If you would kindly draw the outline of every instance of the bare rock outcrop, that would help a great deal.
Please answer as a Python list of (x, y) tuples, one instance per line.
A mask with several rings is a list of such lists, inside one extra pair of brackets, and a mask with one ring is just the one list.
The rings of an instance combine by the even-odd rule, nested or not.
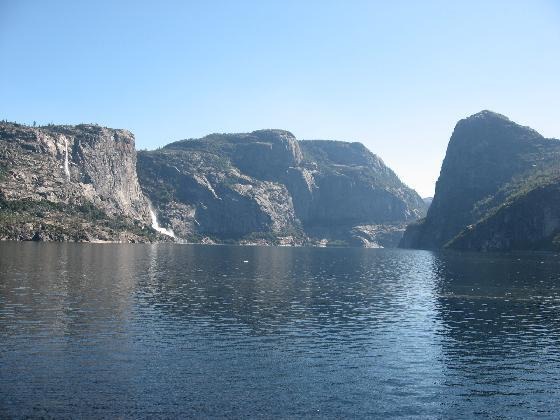
[(136, 154), (133, 134), (127, 131), (111, 129), (93, 125), (29, 127), (10, 123), (0, 123), (0, 211), (3, 216), (0, 226), (0, 238), (21, 240), (134, 241), (143, 241), (156, 238), (150, 228), (150, 215), (148, 209), (148, 202), (139, 185), (136, 173)]
[[(200, 139), (178, 141), (156, 151), (139, 152), (138, 173), (143, 190), (157, 208), (162, 220), (186, 240), (201, 241), (289, 245), (329, 243), (339, 245), (378, 246), (395, 246), (403, 232), (403, 223), (416, 219), (424, 214), (425, 206), (419, 195), (404, 185), (384, 163), (361, 144), (330, 141), (298, 141), (291, 133), (281, 130), (261, 130), (250, 133), (234, 134), (213, 134)], [(385, 225), (401, 228), (383, 229)], [(389, 229), (391, 234), (381, 234)]]

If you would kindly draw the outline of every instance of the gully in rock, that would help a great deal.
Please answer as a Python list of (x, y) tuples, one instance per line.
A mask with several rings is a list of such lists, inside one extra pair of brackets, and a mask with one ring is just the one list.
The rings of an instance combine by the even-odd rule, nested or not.
[(65, 150), (64, 171), (68, 180), (70, 180), (69, 160), (68, 153), (68, 142), (66, 137), (65, 136), (61, 136), (64, 141)]

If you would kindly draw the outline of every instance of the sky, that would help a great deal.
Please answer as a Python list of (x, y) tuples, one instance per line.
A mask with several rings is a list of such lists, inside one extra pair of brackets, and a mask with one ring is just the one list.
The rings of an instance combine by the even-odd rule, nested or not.
[(560, 138), (560, 0), (430, 1), (291, 0), (247, 1), (206, 0), (192, 1), (54, 1), (0, 0), (0, 118), (30, 124), (66, 124), (93, 123), (133, 131), (138, 149), (153, 149), (173, 141), (218, 132), (246, 132), (264, 128), (279, 128), (291, 131), (299, 139), (331, 139), (361, 142), (380, 157), (410, 186), (424, 196), (432, 196), (449, 138), (457, 121), (484, 109), (494, 110), (521, 124), (531, 126), (545, 136)]

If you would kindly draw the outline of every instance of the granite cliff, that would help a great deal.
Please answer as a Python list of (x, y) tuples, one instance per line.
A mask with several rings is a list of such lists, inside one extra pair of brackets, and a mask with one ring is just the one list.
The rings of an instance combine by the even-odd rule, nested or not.
[(136, 172), (136, 154), (133, 134), (125, 130), (116, 130), (93, 125), (30, 127), (3, 121), (0, 125), (0, 239), (25, 240), (118, 241), (144, 241), (164, 239), (150, 228), (151, 220), (147, 200), (140, 189)]
[[(332, 141), (298, 141), (291, 133), (281, 130), (261, 130), (244, 134), (214, 134), (202, 138), (175, 142), (155, 151), (135, 152), (134, 137), (130, 132), (92, 125), (31, 127), (5, 122), (0, 124), (0, 239), (55, 241), (146, 241), (169, 240), (169, 233), (188, 242), (299, 245), (396, 246), (407, 223), (424, 215), (425, 206), (421, 198), (402, 183), (384, 163), (361, 144)], [(153, 223), (157, 212), (160, 224)]]
[(435, 196), (425, 218), (408, 226), (400, 245), (406, 248), (435, 249), (445, 247), (457, 249), (480, 250), (540, 249), (555, 249), (560, 231), (560, 213), (557, 205), (560, 162), (560, 140), (545, 138), (531, 128), (519, 125), (501, 115), (488, 111), (483, 111), (458, 122), (451, 138), (436, 187)]
[(384, 163), (361, 144), (330, 141), (298, 141), (291, 133), (281, 130), (260, 130), (242, 134), (213, 134), (200, 139), (192, 139), (175, 142), (155, 151), (141, 151), (138, 155), (138, 173), (141, 186), (156, 208), (163, 224), (171, 227), (178, 237), (194, 242), (217, 242), (289, 244), (380, 246), (396, 246), (406, 223), (422, 216), (426, 209), (423, 201), (415, 192), (404, 185)]
[[(425, 218), (426, 204), (415, 192), (404, 185), (392, 170), (360, 143), (319, 140), (298, 141), (291, 133), (281, 130), (261, 130), (243, 134), (213, 134), (203, 138), (178, 141), (157, 150), (136, 153), (131, 132), (92, 125), (31, 127), (5, 122), (0, 123), (0, 239), (27, 240), (118, 241), (165, 241), (174, 232), (179, 240), (207, 243), (345, 245), (372, 247), (399, 245), (410, 248), (436, 249), (444, 247), (469, 250), (560, 249), (560, 141), (545, 138), (530, 128), (521, 126), (496, 113), (484, 111), (458, 122), (451, 138), (436, 187), (436, 193)], [(163, 228), (154, 221), (156, 211)]]
[(544, 250), (555, 251), (560, 250), (560, 179), (556, 177), (510, 198), (502, 205), (495, 209), (475, 224), (464, 230), (447, 245), (449, 248), (476, 251), (517, 250)]

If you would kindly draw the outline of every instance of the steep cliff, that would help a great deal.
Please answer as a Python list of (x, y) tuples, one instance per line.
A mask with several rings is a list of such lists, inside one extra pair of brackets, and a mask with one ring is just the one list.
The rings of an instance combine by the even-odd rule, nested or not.
[(301, 215), (303, 222), (307, 227), (341, 225), (353, 225), (361, 223), (376, 224), (384, 224), (399, 223), (414, 220), (423, 215), (425, 205), (416, 192), (405, 186), (391, 169), (386, 166), (380, 158), (372, 153), (362, 144), (337, 141), (314, 140), (300, 142), (307, 166), (314, 169), (311, 173), (316, 192), (311, 198), (309, 212)]
[[(426, 218), (409, 226), (401, 242), (401, 247), (431, 249), (447, 246), (456, 248), (483, 249), (502, 249), (523, 248), (521, 239), (498, 241), (496, 235), (507, 237), (514, 235), (511, 224), (497, 222), (512, 210), (508, 217), (516, 219), (515, 212), (523, 210), (525, 219), (518, 221), (519, 225), (541, 217), (535, 212), (531, 217), (530, 210), (522, 202), (527, 202), (528, 197), (534, 196), (527, 191), (534, 190), (535, 197), (543, 198), (549, 190), (538, 192), (540, 187), (555, 177), (560, 161), (560, 141), (545, 138), (531, 128), (518, 125), (501, 115), (488, 111), (483, 111), (457, 123), (451, 138), (436, 187), (436, 192)], [(527, 236), (526, 244), (535, 242)], [(481, 243), (476, 243), (476, 238), (480, 238)]]
[(0, 123), (0, 239), (29, 240), (64, 240), (87, 241), (93, 240), (144, 241), (157, 238), (155, 232), (150, 227), (150, 217), (148, 203), (139, 186), (136, 173), (136, 154), (133, 134), (127, 131), (110, 129), (94, 125), (30, 127), (9, 123)]
[(400, 182), (397, 176), (361, 144), (329, 141), (298, 141), (291, 133), (281, 130), (260, 130), (245, 134), (215, 134), (199, 139), (191, 139), (172, 143), (157, 151), (139, 152), (138, 173), (142, 188), (157, 208), (162, 221), (173, 229), (178, 236), (189, 240), (222, 242), (296, 244), (348, 244), (364, 246), (395, 246), (402, 233), (404, 223), (422, 216), (425, 207), (420, 197)]
[(448, 248), (477, 251), (516, 250), (560, 250), (560, 178), (515, 195), (475, 224), (468, 227), (447, 244)]
[(299, 223), (296, 219), (292, 202), (285, 186), (270, 180), (300, 158), (299, 147), (289, 132), (270, 130), (241, 135), (212, 135), (201, 139), (175, 142), (157, 151), (139, 152), (138, 173), (142, 187), (157, 209), (163, 223), (171, 227), (179, 237), (193, 241), (228, 240), (235, 241), (255, 239), (282, 238), (291, 243), (299, 240), (301, 236)]

